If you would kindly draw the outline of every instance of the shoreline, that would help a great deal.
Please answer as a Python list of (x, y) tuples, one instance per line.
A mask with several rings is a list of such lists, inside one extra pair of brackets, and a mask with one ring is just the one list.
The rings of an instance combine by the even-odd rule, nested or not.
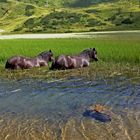
[(32, 34), (34, 33), (28, 34), (16, 34), (4, 35), (0, 35), (0, 39), (2, 40), (7, 39), (49, 39), (53, 38), (51, 39), (56, 38), (90, 38), (92, 34), (92, 38), (95, 37), (97, 36), (95, 35), (104, 35), (113, 34), (124, 33), (122, 34), (129, 33), (140, 33), (140, 30), (129, 30), (127, 31), (109, 31), (93, 32), (89, 32), (73, 33), (48, 33), (42, 34), (44, 33), (40, 34), (42, 33), (38, 34)]

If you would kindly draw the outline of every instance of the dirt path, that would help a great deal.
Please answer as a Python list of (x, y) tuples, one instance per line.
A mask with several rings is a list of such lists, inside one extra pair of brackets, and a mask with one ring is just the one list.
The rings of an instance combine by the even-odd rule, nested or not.
[[(100, 35), (101, 33), (101, 35), (106, 34), (104, 35), (110, 34), (125, 33), (140, 33), (140, 30), (135, 30), (133, 31), (110, 31), (96, 32), (92, 32), (76, 33), (65, 33), (49, 34), (22, 34), (6, 35), (0, 35), (0, 39), (40, 39), (55, 38), (87, 38), (91, 37), (92, 34), (92, 37), (96, 37), (96, 35)], [(1, 29), (0, 32), (2, 31)]]

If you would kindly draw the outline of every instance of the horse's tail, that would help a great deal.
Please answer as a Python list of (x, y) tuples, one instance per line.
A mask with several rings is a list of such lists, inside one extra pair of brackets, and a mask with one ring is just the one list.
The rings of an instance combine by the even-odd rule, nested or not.
[(65, 59), (66, 59), (64, 55), (62, 55), (56, 58), (54, 59), (56, 60), (53, 60), (52, 64), (50, 69), (52, 70), (57, 69), (61, 70), (59, 69), (65, 69), (66, 67), (66, 63), (65, 65), (66, 61)]
[(52, 70), (56, 69), (55, 62), (54, 60), (51, 65), (50, 70)]
[(11, 67), (11, 65), (8, 60), (5, 65), (5, 69), (10, 69)]

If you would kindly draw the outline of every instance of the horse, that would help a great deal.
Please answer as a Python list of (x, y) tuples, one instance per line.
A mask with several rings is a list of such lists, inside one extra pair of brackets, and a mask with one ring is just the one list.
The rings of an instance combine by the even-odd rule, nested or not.
[(94, 60), (97, 61), (98, 61), (97, 54), (97, 52), (95, 48), (92, 48), (84, 50), (78, 55), (76, 56), (69, 56), (63, 55), (56, 57), (52, 63), (51, 69), (53, 70), (56, 69), (60, 70), (69, 69), (80, 68), (89, 66), (89, 63)]
[(17, 69), (28, 69), (33, 67), (37, 67), (48, 66), (48, 62), (52, 61), (53, 59), (53, 54), (51, 50), (47, 51), (45, 51), (36, 56), (37, 57), (32, 58), (21, 56), (14, 56), (8, 59), (5, 65), (5, 68), (8, 69), (14, 69), (12, 70)]

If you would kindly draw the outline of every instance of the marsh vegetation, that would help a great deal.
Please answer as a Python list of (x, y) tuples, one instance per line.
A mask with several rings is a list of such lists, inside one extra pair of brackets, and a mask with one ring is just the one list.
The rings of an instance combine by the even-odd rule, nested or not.
[[(84, 140), (88, 139), (91, 140), (95, 139), (100, 140), (115, 140), (119, 139), (123, 140), (138, 139), (140, 135), (138, 130), (139, 130), (140, 113), (139, 109), (140, 101), (140, 60), (139, 33), (137, 34), (121, 34), (99, 35), (95, 38), (91, 38), (63, 39), (26, 39), (0, 40), (0, 51), (1, 49), (0, 58), (0, 108), (0, 139), (19, 140), (23, 140), (27, 139), (34, 140), (41, 140), (52, 139), (57, 140), (61, 139), (66, 140)], [(14, 55), (22, 55), (32, 57), (45, 50), (51, 49), (56, 57), (61, 54), (72, 55), (78, 54), (86, 48), (91, 48), (95, 47), (98, 53), (99, 61), (91, 63), (89, 67), (80, 69), (66, 70), (54, 71), (50, 70), (46, 67), (29, 69), (30, 70), (19, 70), (13, 71), (5, 70), (4, 67), (6, 59)], [(112, 108), (111, 121), (105, 123), (99, 120), (98, 116), (94, 117), (85, 117), (84, 113), (87, 108), (98, 103), (105, 105)]]
[[(118, 34), (104, 35), (100, 35), (96, 38), (88, 38), (82, 39), (84, 38), (72, 39), (26, 39), (4, 40), (0, 40), (0, 48), (1, 52), (0, 56), (1, 72), (2, 70), (1, 75), (5, 75), (6, 74), (7, 76), (16, 74), (20, 75), (33, 75), (38, 77), (39, 72), (41, 77), (48, 77), (47, 73), (51, 74), (50, 73), (52, 72), (47, 69), (49, 68), (44, 68), (28, 70), (16, 72), (8, 71), (5, 72), (4, 67), (5, 63), (8, 58), (12, 56), (17, 55), (32, 57), (36, 56), (38, 54), (43, 51), (51, 49), (54, 54), (54, 56), (58, 56), (62, 54), (69, 55), (74, 55), (79, 54), (82, 50), (95, 47), (97, 49), (99, 60), (99, 62), (95, 63), (96, 62), (91, 63), (90, 68), (86, 68), (87, 71), (91, 69), (93, 69), (93, 74), (96, 73), (96, 68), (98, 73), (98, 68), (105, 69), (106, 72), (109, 68), (110, 69), (109, 65), (112, 65), (112, 71), (116, 69), (116, 66), (118, 70), (120, 65), (120, 69), (131, 67), (130, 71), (134, 69), (138, 69), (140, 61), (140, 49), (139, 44), (140, 42), (139, 37), (140, 37), (139, 33), (133, 34), (135, 33), (131, 33), (127, 34)], [(79, 69), (78, 70), (74, 70), (74, 73), (78, 73), (83, 70)], [(64, 71), (61, 73), (71, 73), (70, 69), (69, 72)], [(36, 73), (32, 73), (33, 70)], [(57, 73), (57, 71), (54, 72)]]

